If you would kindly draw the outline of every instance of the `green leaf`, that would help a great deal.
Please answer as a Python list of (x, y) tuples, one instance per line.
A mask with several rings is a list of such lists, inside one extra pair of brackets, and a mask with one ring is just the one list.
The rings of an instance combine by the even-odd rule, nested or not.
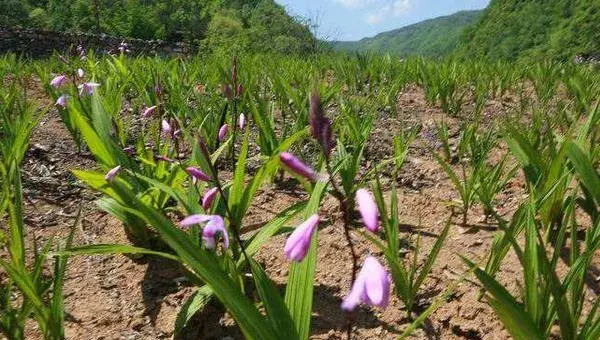
[(150, 255), (154, 255), (178, 262), (182, 262), (180, 258), (174, 255), (170, 254), (127, 245), (117, 244), (93, 244), (95, 245), (90, 245), (78, 247), (74, 247), (67, 250), (61, 251), (56, 253), (57, 256), (87, 255), (117, 254), (129, 254)]
[(237, 283), (233, 281), (225, 270), (220, 267), (220, 262), (214, 253), (199, 247), (188, 237), (186, 233), (179, 229), (161, 213), (153, 208), (142, 203), (127, 187), (120, 178), (116, 178), (111, 184), (112, 188), (129, 203), (128, 206), (133, 207), (132, 211), (138, 214), (159, 233), (163, 241), (175, 251), (180, 259), (184, 263), (210, 287), (215, 295), (231, 313), (237, 322), (245, 336), (250, 339), (277, 339), (275, 331), (259, 312), (248, 298), (243, 293)]
[(413, 290), (416, 293), (427, 276), (430, 272), (432, 267), (435, 262), (444, 243), (448, 235), (451, 224), (451, 220), (448, 220), (445, 227), (440, 235), (436, 241), (429, 254), (425, 263), (422, 267), (416, 280), (414, 281)]
[(570, 140), (567, 144), (567, 152), (570, 160), (578, 174), (582, 182), (582, 184), (593, 196), (597, 204), (600, 204), (600, 178), (594, 167), (589, 159), (582, 150), (580, 146)]
[[(308, 339), (310, 331), (310, 325), (312, 310), (315, 271), (316, 267), (318, 240), (318, 230), (316, 230), (311, 241), (311, 245), (307, 255), (301, 263), (294, 262), (290, 266), (288, 281), (285, 298), (290, 314), (296, 325), (297, 332), (300, 339)], [(316, 184), (311, 195), (310, 200), (303, 216), (307, 218), (318, 212), (323, 195), (327, 186), (327, 182), (321, 181)]]
[(191, 295), (182, 306), (177, 316), (175, 323), (175, 329), (174, 331), (175, 335), (179, 335), (184, 329), (187, 324), (192, 317), (206, 307), (212, 298), (213, 296), (212, 290), (206, 285), (204, 285)]
[(292, 319), (284, 301), (276, 287), (257, 262), (250, 258), (250, 265), (258, 293), (267, 312), (267, 315), (280, 339), (288, 339), (293, 340), (298, 339), (298, 335), (296, 331), (295, 325)]
[(490, 294), (489, 301), (488, 301), (510, 334), (517, 340), (543, 340), (545, 338), (529, 315), (523, 310), (523, 306), (516, 301), (512, 295), (496, 280), (467, 259), (461, 256), (463, 260), (469, 267), (473, 269), (476, 276)]

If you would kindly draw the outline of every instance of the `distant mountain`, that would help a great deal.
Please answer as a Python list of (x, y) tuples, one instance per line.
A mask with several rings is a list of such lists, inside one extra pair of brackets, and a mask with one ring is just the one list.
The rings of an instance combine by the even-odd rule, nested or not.
[(459, 55), (467, 57), (485, 57), (491, 59), (557, 59), (568, 60), (577, 55), (595, 55), (600, 54), (600, 1), (596, 0), (493, 0), (483, 14), (479, 22), (466, 30), (457, 51)]
[(483, 11), (477, 10), (472, 11), (463, 11), (450, 15), (427, 20), (411, 25), (394, 30), (382, 33), (370, 38), (366, 38), (359, 41), (349, 42), (337, 41), (332, 43), (334, 49), (338, 50), (355, 51), (364, 51), (387, 52), (403, 55), (419, 55), (435, 57), (446, 55), (454, 51), (459, 41), (461, 36), (466, 28), (475, 24), (481, 17)]

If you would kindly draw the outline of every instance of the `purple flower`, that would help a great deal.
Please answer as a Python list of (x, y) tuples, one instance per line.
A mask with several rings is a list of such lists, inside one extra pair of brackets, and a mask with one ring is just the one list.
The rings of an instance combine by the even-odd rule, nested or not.
[(174, 160), (169, 158), (166, 156), (161, 155), (157, 155), (156, 157), (155, 155), (155, 159), (159, 161), (163, 161), (171, 163), (175, 162)]
[(237, 59), (234, 57), (233, 56), (232, 63), (232, 83), (235, 84), (237, 83)]
[(224, 89), (224, 94), (226, 98), (230, 100), (233, 99), (232, 89), (230, 85), (228, 84), (227, 84)]
[(130, 146), (123, 148), (123, 151), (128, 154), (130, 155), (134, 155), (135, 153), (136, 152), (134, 147), (133, 146)]
[(218, 134), (218, 138), (221, 142), (225, 140), (227, 136), (228, 130), (228, 126), (229, 125), (225, 124), (219, 129)]
[(238, 98), (242, 96), (243, 90), (243, 86), (240, 84), (238, 84), (236, 92), (236, 95)]
[(319, 222), (319, 216), (316, 214), (310, 217), (303, 223), (294, 230), (287, 240), (284, 249), (284, 253), (287, 259), (299, 262), (303, 260), (309, 250), (313, 234)]
[(282, 163), (292, 171), (297, 174), (302, 176), (313, 182), (317, 180), (317, 175), (316, 171), (304, 163), (299, 159), (290, 153), (286, 152), (282, 152), (280, 155), (280, 159)]
[(62, 94), (57, 100), (55, 104), (56, 105), (62, 107), (63, 109), (66, 108), (67, 104), (67, 100), (69, 96)]
[(218, 192), (218, 188), (215, 187), (206, 191), (202, 199), (202, 206), (205, 211), (208, 211), (211, 207), (216, 197)]
[(200, 169), (193, 167), (188, 167), (187, 169), (186, 167), (186, 171), (191, 177), (192, 175), (193, 184), (196, 184), (197, 180), (208, 182), (210, 181), (210, 177)]
[(107, 172), (104, 178), (107, 182), (112, 182), (116, 176), (120, 173), (121, 169), (121, 167), (120, 165), (113, 168)]
[(366, 259), (361, 270), (352, 286), (350, 293), (344, 299), (342, 303), (341, 308), (346, 311), (352, 311), (361, 303), (385, 309), (389, 304), (391, 280), (389, 274), (376, 258), (369, 256)]
[(180, 129), (176, 129), (175, 131), (174, 129), (173, 135), (172, 135), (174, 139), (175, 139), (179, 138), (182, 134), (182, 130)]
[(243, 112), (239, 116), (238, 121), (238, 125), (240, 129), (244, 129), (246, 122), (246, 118)]
[(77, 69), (77, 74), (79, 78), (83, 78), (85, 74), (84, 70), (80, 68)]
[(50, 85), (55, 88), (58, 88), (64, 85), (67, 81), (68, 80), (66, 76), (64, 75), (60, 75), (58, 76), (57, 76), (50, 81)]
[(96, 88), (100, 86), (100, 84), (92, 82), (87, 82), (78, 86), (78, 88), (80, 91), (80, 95), (84, 93), (83, 92), (87, 93), (88, 95), (92, 95), (94, 92)]
[(209, 249), (214, 249), (216, 246), (216, 237), (219, 232), (222, 235), (224, 248), (228, 248), (229, 244), (229, 239), (227, 231), (225, 227), (225, 223), (222, 217), (218, 215), (206, 215), (199, 214), (195, 215), (191, 215), (187, 217), (178, 224), (182, 227), (188, 227), (199, 224), (205, 224), (202, 237), (206, 248)]
[(311, 93), (310, 100), (309, 122), (311, 127), (311, 134), (321, 146), (326, 156), (329, 157), (330, 153), (334, 146), (334, 143), (332, 137), (332, 123), (330, 119), (324, 115), (321, 105), (318, 93), (317, 94), (316, 90)]
[(363, 219), (363, 223), (368, 230), (374, 233), (378, 231), (379, 227), (378, 219), (379, 215), (378, 209), (376, 204), (371, 193), (365, 189), (359, 189), (356, 193), (356, 200), (358, 205), (358, 209)]
[(147, 118), (149, 118), (153, 113), (156, 110), (157, 106), (153, 106), (146, 108), (142, 113), (142, 117)]
[(173, 130), (170, 123), (167, 120), (163, 119), (161, 123), (161, 128), (163, 136), (167, 137), (171, 137), (172, 135)]

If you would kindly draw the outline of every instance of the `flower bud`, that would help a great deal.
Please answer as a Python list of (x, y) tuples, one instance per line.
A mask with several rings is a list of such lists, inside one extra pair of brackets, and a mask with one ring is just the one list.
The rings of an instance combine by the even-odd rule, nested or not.
[(246, 118), (243, 112), (239, 116), (238, 121), (238, 125), (241, 130), (243, 130), (245, 126), (246, 122)]
[(363, 223), (368, 230), (374, 233), (378, 231), (379, 227), (378, 219), (379, 215), (378, 209), (376, 204), (371, 193), (365, 189), (360, 188), (356, 193), (356, 200), (358, 205), (358, 209), (363, 219)]
[(186, 172), (191, 176), (194, 184), (196, 184), (197, 179), (198, 180), (206, 182), (210, 182), (210, 177), (200, 169), (193, 167), (188, 167), (187, 169), (186, 167)]
[(228, 131), (228, 126), (229, 125), (225, 124), (219, 129), (218, 136), (219, 141), (223, 142), (226, 139)]
[(214, 187), (214, 188), (207, 190), (204, 195), (202, 199), (202, 206), (205, 211), (208, 211), (211, 207), (218, 193), (218, 188)]
[(312, 237), (319, 222), (319, 216), (316, 214), (310, 217), (303, 223), (294, 230), (287, 240), (284, 249), (284, 254), (288, 260), (292, 260), (297, 262), (301, 262), (307, 254), (311, 244)]
[(120, 165), (113, 168), (107, 172), (104, 178), (107, 182), (112, 182), (116, 176), (120, 173), (121, 169), (121, 167)]
[(149, 118), (153, 113), (156, 110), (157, 106), (153, 106), (146, 108), (142, 113), (142, 117), (147, 118)]
[(67, 81), (68, 80), (66, 76), (64, 75), (60, 75), (55, 77), (50, 81), (50, 85), (55, 88), (58, 88), (63, 86)]
[(280, 159), (283, 164), (289, 169), (295, 173), (302, 176), (311, 181), (315, 182), (318, 178), (316, 171), (304, 163), (299, 159), (290, 153), (286, 152), (282, 152), (280, 155)]
[(321, 105), (318, 93), (317, 94), (316, 90), (311, 93), (310, 100), (309, 122), (311, 129), (311, 134), (321, 146), (327, 158), (329, 157), (334, 145), (332, 137), (332, 123), (330, 119), (324, 115)]

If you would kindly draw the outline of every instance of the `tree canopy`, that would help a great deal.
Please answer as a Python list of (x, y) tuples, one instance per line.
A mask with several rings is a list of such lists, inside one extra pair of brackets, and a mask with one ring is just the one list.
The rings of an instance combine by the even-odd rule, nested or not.
[(295, 53), (310, 51), (316, 47), (315, 40), (308, 27), (296, 19), (289, 16), (283, 8), (272, 0), (1, 0), (0, 5), (0, 26), (18, 26), (59, 31), (79, 31), (145, 39), (159, 39), (203, 43), (212, 48), (228, 48), (268, 52)]
[(600, 50), (600, 2), (593, 0), (492, 0), (479, 22), (466, 30), (457, 54), (469, 57), (483, 57), (493, 59), (554, 59), (567, 60), (576, 55), (598, 54)]

